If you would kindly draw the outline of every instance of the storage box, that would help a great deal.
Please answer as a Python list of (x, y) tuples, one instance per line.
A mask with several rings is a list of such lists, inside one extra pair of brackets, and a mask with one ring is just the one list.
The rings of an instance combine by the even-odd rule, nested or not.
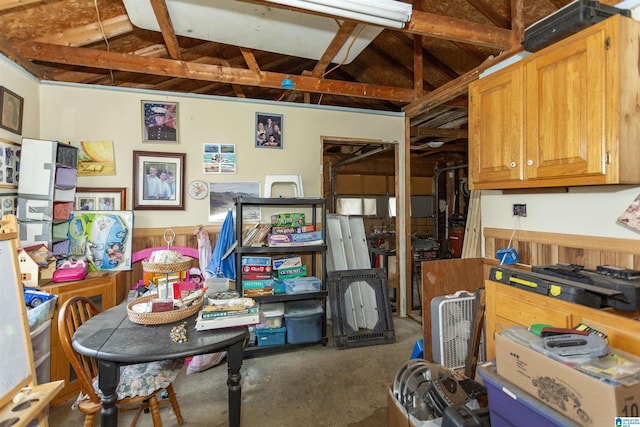
[(525, 36), (522, 43), (526, 51), (535, 52), (580, 31), (613, 15), (618, 13), (624, 16), (631, 16), (631, 11), (601, 4), (597, 1), (585, 0), (578, 0), (568, 4), (554, 13), (525, 29)]
[(50, 352), (48, 352), (38, 359), (34, 361), (34, 365), (36, 373), (36, 378), (37, 384), (44, 384), (50, 382)]
[(268, 328), (256, 329), (257, 342), (259, 347), (262, 346), (285, 345), (285, 341), (287, 328), (285, 326), (280, 328), (273, 328), (275, 329)]
[(305, 225), (305, 213), (282, 213), (280, 214), (275, 214), (271, 216), (271, 226), (298, 226)]
[(530, 271), (520, 269), (516, 267), (501, 266), (491, 268), (489, 276), (489, 280), (494, 281), (551, 297), (583, 305), (594, 308), (599, 308), (603, 305), (601, 296), (595, 293), (587, 291), (580, 283)]
[[(39, 326), (43, 323), (52, 318), (54, 313), (57, 296), (52, 294), (48, 294), (43, 292), (38, 292), (45, 295), (42, 297), (47, 299), (41, 304), (34, 308), (27, 309), (27, 317), (29, 326), (31, 331), (35, 330)], [(31, 292), (36, 292), (38, 291), (24, 290)]]
[(49, 319), (37, 327), (33, 329), (30, 333), (34, 361), (39, 359), (50, 352), (51, 334), (51, 320)]
[(324, 311), (322, 306), (315, 300), (306, 300), (304, 301), (296, 301), (286, 303), (284, 316), (287, 329), (287, 341), (292, 344), (303, 343), (312, 343), (322, 340), (322, 318)]
[(271, 257), (265, 256), (242, 256), (241, 261), (242, 266), (271, 266)]
[(285, 312), (285, 307), (284, 303), (280, 302), (281, 303), (264, 303), (260, 305), (260, 310), (262, 323), (258, 328), (262, 327), (267, 328), (281, 328), (283, 316)]
[[(640, 406), (640, 383), (633, 386), (611, 385), (572, 368), (552, 359), (506, 337), (503, 331), (495, 335), (495, 341), (497, 372), (499, 375), (572, 420), (582, 425), (599, 426), (614, 425), (614, 417), (628, 415), (630, 408)], [(610, 352), (624, 355), (634, 362), (640, 363), (640, 358), (609, 348)]]
[(300, 265), (302, 266), (291, 267), (279, 268), (277, 271), (277, 278), (282, 279), (300, 277), (305, 277), (307, 274), (307, 269), (305, 265)]
[(273, 259), (272, 261), (273, 265), (273, 269), (277, 270), (281, 268), (297, 267), (302, 265), (302, 258), (298, 255), (289, 255), (285, 256), (281, 256)]
[(491, 423), (491, 427), (527, 427), (578, 426), (578, 424), (559, 413), (497, 374), (495, 359), (478, 366), (478, 373), (487, 389)]
[(321, 286), (321, 282), (319, 278), (312, 276), (306, 277), (300, 277), (285, 279), (283, 280), (285, 285), (285, 292), (289, 295), (319, 292)]
[(388, 411), (388, 427), (440, 427), (442, 418), (438, 418), (434, 420), (423, 421), (417, 419), (413, 416), (408, 414), (406, 410), (394, 396), (393, 393), (392, 388), (389, 388), (387, 395)]

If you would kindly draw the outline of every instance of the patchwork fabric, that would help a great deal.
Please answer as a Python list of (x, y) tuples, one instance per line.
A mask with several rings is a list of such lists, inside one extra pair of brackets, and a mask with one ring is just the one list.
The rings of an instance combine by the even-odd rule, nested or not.
[[(184, 364), (184, 359), (174, 359), (122, 366), (120, 369), (120, 381), (116, 391), (119, 400), (128, 397), (145, 396), (149, 396), (156, 390), (165, 388), (173, 382)], [(103, 397), (98, 385), (98, 376), (93, 381), (93, 388), (101, 399)]]

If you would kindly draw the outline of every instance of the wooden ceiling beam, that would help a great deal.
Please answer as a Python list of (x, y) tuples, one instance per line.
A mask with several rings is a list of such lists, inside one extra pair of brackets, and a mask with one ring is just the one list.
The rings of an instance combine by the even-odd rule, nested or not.
[(160, 30), (170, 56), (173, 59), (180, 60), (181, 58), (179, 45), (165, 0), (151, 0), (150, 2), (160, 28)]
[(402, 108), (406, 115), (410, 118), (422, 113), (447, 101), (463, 94), (467, 92), (469, 84), (477, 79), (482, 72), (488, 68), (522, 51), (523, 46), (518, 46), (498, 56), (489, 59), (479, 66), (462, 75), (457, 79), (450, 82), (442, 86), (419, 99), (409, 104)]
[(511, 31), (504, 29), (449, 17), (416, 10), (413, 10), (411, 20), (401, 31), (435, 38), (451, 40), (494, 48), (501, 50), (512, 48)]
[(312, 72), (312, 77), (324, 77), (326, 69), (349, 38), (358, 24), (353, 21), (344, 21), (320, 59), (319, 59)]
[(250, 70), (258, 72), (261, 71), (254, 54), (252, 50), (248, 48), (242, 47), (240, 47), (241, 54), (247, 65)]
[(132, 32), (134, 28), (126, 14), (103, 20), (102, 23), (103, 34), (99, 22), (97, 22), (74, 28), (61, 32), (47, 35), (36, 39), (34, 41), (76, 47), (84, 46), (102, 41), (106, 37), (107, 39)]
[(401, 88), (340, 81), (301, 76), (291, 76), (282, 73), (268, 72), (257, 72), (250, 70), (158, 58), (140, 57), (134, 55), (83, 48), (77, 48), (33, 42), (25, 42), (18, 51), (24, 56), (33, 60), (56, 63), (70, 64), (97, 68), (110, 69), (165, 76), (208, 81), (216, 81), (234, 84), (280, 88), (283, 78), (290, 78), (293, 82), (296, 90), (347, 96), (390, 100), (400, 102), (410, 102), (413, 98), (413, 89)]
[(34, 3), (40, 3), (44, 1), (42, 0), (0, 0), (0, 10), (5, 10), (14, 8)]
[(30, 73), (36, 77), (40, 79), (52, 79), (51, 75), (48, 74), (43, 68), (36, 64), (34, 64), (26, 58), (18, 51), (11, 45), (0, 35), (0, 53), (4, 54), (8, 58), (14, 62), (22, 67)]

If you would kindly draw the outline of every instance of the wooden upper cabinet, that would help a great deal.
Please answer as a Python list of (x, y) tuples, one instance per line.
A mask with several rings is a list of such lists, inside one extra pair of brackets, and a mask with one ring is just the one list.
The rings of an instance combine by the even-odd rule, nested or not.
[(617, 15), (473, 83), (469, 88), (470, 142), (470, 166), (471, 188), (482, 189), (520, 188), (640, 183), (640, 169), (636, 166), (640, 155), (640, 77), (638, 70), (640, 22)]
[(518, 182), (522, 180), (523, 122), (523, 66), (516, 65), (482, 79), (476, 84), (470, 87), (469, 96), (470, 137), (469, 166), (472, 182), (479, 183), (495, 183)]

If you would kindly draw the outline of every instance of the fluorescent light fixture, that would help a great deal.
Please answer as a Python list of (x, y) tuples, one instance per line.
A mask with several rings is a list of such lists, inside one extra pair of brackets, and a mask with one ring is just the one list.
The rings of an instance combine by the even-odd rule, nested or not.
[(387, 27), (398, 28), (403, 28), (405, 24), (411, 19), (412, 9), (412, 5), (407, 3), (395, 0), (266, 0), (270, 2), (325, 14)]

